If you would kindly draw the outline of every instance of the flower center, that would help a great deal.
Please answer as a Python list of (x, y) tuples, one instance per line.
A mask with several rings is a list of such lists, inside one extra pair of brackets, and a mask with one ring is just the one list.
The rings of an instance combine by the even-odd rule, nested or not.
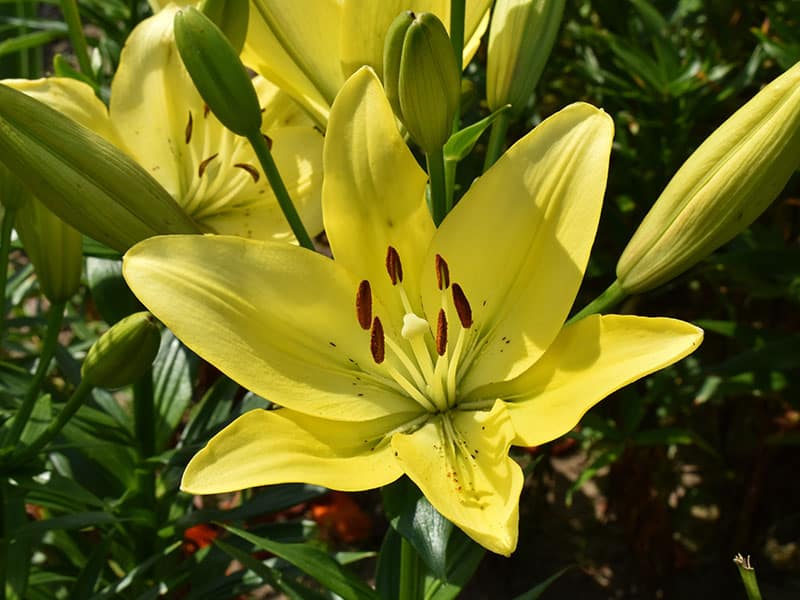
[[(405, 343), (387, 335), (379, 316), (374, 316), (370, 281), (364, 280), (359, 284), (356, 296), (356, 311), (358, 323), (362, 329), (370, 331), (370, 351), (376, 365), (381, 365), (394, 387), (398, 387), (431, 413), (446, 412), (457, 404), (457, 388), (466, 346), (470, 345), (473, 321), (471, 307), (460, 285), (450, 282), (449, 266), (441, 256), (436, 255), (435, 266), (437, 286), (441, 293), (440, 307), (434, 320), (429, 320), (415, 313), (403, 284), (403, 271), (400, 257), (396, 249), (389, 245), (386, 258), (386, 270), (394, 288), (398, 294), (405, 312), (399, 332)], [(454, 309), (460, 325), (455, 343), (450, 343), (447, 315), (449, 305)], [(397, 360), (386, 360), (388, 355)]]

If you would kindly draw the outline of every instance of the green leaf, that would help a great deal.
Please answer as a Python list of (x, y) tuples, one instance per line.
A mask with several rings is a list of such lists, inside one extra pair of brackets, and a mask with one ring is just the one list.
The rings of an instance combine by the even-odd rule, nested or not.
[(240, 385), (223, 375), (205, 394), (198, 404), (193, 407), (188, 423), (182, 433), (181, 438), (183, 445), (191, 445), (197, 443), (203, 443), (223, 426), (229, 417), (233, 403), (233, 399)]
[(565, 498), (565, 503), (568, 507), (572, 505), (573, 495), (581, 486), (597, 474), (597, 472), (616, 461), (624, 448), (624, 444), (615, 444), (601, 453), (592, 463), (589, 467), (587, 467), (573, 483), (567, 491)]
[(273, 541), (230, 526), (224, 526), (228, 531), (252, 543), (259, 549), (268, 551), (285, 560), (315, 579), (332, 592), (339, 595), (345, 600), (377, 600), (377, 594), (362, 581), (345, 569), (328, 554), (316, 547), (306, 544), (284, 544)]
[(516, 597), (514, 600), (538, 600), (547, 588), (567, 571), (572, 567), (566, 567), (553, 575), (527, 592)]
[(398, 598), (400, 586), (400, 573), (401, 551), (402, 537), (394, 528), (388, 527), (379, 552), (376, 570), (376, 590), (381, 600), (394, 600)]
[(50, 394), (44, 394), (37, 399), (30, 417), (21, 435), (20, 441), (25, 445), (31, 444), (47, 427), (53, 418), (51, 398)]
[(52, 530), (64, 530), (83, 529), (116, 523), (116, 518), (111, 514), (100, 511), (89, 511), (64, 515), (41, 521), (34, 521), (17, 528), (11, 535), (11, 540), (20, 540), (35, 539)]
[(192, 399), (192, 390), (188, 358), (186, 349), (182, 344), (170, 331), (165, 329), (162, 335), (161, 346), (153, 367), (153, 398), (155, 411), (158, 419), (155, 424), (156, 436), (156, 450), (162, 450), (167, 446), (175, 430), (182, 420), (183, 415)]
[(451, 136), (444, 146), (444, 156), (446, 161), (451, 162), (457, 162), (462, 160), (468, 156), (481, 136), (501, 114), (511, 109), (511, 105), (509, 104), (498, 109), (483, 119), (459, 131)]
[(178, 541), (164, 549), (164, 550), (150, 557), (132, 569), (121, 579), (117, 582), (106, 587), (98, 593), (91, 597), (89, 600), (104, 600), (115, 597), (119, 597), (120, 593), (131, 586), (146, 574), (151, 568), (177, 549), (181, 547), (182, 542)]
[(94, 593), (101, 581), (112, 540), (111, 536), (105, 536), (93, 550), (78, 576), (72, 589), (71, 597), (76, 598), (87, 598)]
[(41, 31), (28, 33), (0, 42), (0, 56), (1, 56), (45, 45), (55, 40), (65, 37), (65, 32), (49, 30), (50, 31)]
[(470, 538), (459, 529), (454, 528), (449, 541), (447, 551), (447, 572), (446, 581), (432, 577), (427, 577), (425, 589), (425, 599), (430, 600), (451, 600), (455, 599), (474, 574), (485, 554), (486, 550)]
[(122, 276), (120, 260), (97, 258), (89, 256), (86, 261), (86, 274), (93, 300), (103, 319), (110, 325), (133, 313), (145, 310), (143, 306), (133, 294), (128, 287)]

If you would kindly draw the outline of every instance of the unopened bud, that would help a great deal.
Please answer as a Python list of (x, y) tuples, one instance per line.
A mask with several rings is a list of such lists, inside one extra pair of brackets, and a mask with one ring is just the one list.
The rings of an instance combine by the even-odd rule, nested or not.
[(0, 159), (46, 206), (67, 223), (98, 241), (120, 251), (124, 251), (137, 242), (158, 234), (199, 232), (193, 222), (158, 183), (136, 162), (109, 142), (66, 116), (20, 91), (0, 83)]
[(0, 162), (0, 204), (8, 209), (18, 209), (25, 204), (31, 195), (19, 179)]
[[(410, 13), (403, 13), (394, 22), (389, 32), (385, 48), (384, 63), (384, 78), (394, 110), (420, 147), (427, 153), (441, 149), (450, 135), (460, 96), (461, 77), (448, 34), (442, 22), (432, 13), (421, 13), (414, 16)], [(397, 57), (400, 38), (403, 38), (399, 61)]]
[(227, 40), (224, 33), (205, 15), (192, 6), (176, 13), (174, 23), (175, 40), (182, 60), (196, 88), (213, 113), (226, 128), (241, 136), (259, 135), (262, 121), (261, 110), (257, 94), (250, 78), (236, 51)]
[(96, 387), (115, 388), (134, 383), (145, 374), (152, 364), (158, 352), (160, 344), (160, 336), (158, 326), (150, 313), (143, 311), (128, 316), (114, 325), (99, 338), (89, 350), (81, 368), (81, 375), (86, 382)]
[(511, 104), (513, 113), (519, 113), (525, 107), (537, 84), (555, 41), (564, 10), (565, 0), (497, 0), (493, 13), (489, 35), (487, 65), (487, 102), (492, 112), (507, 104)]
[(631, 239), (617, 264), (617, 281), (628, 294), (644, 292), (666, 282), (685, 271), (742, 231), (768, 207), (800, 164), (800, 62), (768, 85), (724, 123), (690, 156), (666, 187)]
[(203, 0), (199, 6), (200, 10), (223, 32), (236, 53), (240, 54), (244, 44), (248, 28), (249, 12), (249, 0)]

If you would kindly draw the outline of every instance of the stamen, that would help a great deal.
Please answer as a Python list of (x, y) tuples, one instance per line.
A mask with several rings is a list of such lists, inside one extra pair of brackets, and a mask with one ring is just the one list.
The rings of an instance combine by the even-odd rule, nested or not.
[(198, 177), (201, 178), (206, 170), (211, 161), (217, 157), (219, 153), (215, 153), (202, 161), (201, 162), (198, 167)]
[(260, 174), (256, 167), (246, 163), (237, 163), (233, 165), (233, 166), (244, 170), (250, 174), (256, 184), (260, 178)]
[(188, 144), (190, 143), (192, 137), (193, 125), (193, 117), (191, 111), (189, 111), (189, 115), (187, 124), (185, 130), (185, 143)]
[(445, 356), (447, 345), (447, 322), (445, 312), (443, 309), (439, 310), (437, 322), (436, 345), (436, 351), (439, 356)]
[(449, 268), (445, 260), (438, 254), (435, 257), (435, 266), (438, 289), (443, 290), (447, 289), (450, 285), (450, 281)]
[(363, 330), (369, 330), (372, 324), (372, 300), (370, 282), (364, 279), (359, 285), (356, 298), (356, 309), (358, 322)]
[(377, 364), (381, 364), (385, 358), (384, 331), (380, 320), (377, 316), (373, 319), (370, 341), (370, 348), (373, 358)]
[(456, 283), (453, 283), (452, 288), (452, 293), (454, 305), (463, 328), (468, 329), (472, 326), (473, 321), (471, 307), (460, 285)]
[(386, 268), (393, 285), (397, 285), (398, 282), (402, 282), (403, 278), (402, 264), (397, 250), (393, 246), (388, 246), (386, 260)]

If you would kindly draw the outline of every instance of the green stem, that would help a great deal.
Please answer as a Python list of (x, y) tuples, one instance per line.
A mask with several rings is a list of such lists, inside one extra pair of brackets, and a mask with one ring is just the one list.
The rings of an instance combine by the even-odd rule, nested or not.
[(83, 74), (94, 80), (88, 49), (76, 0), (61, 0), (60, 4), (64, 19), (68, 27), (68, 31), (71, 43), (79, 64), (80, 69)]
[(8, 505), (7, 495), (8, 497), (7, 487), (8, 485), (6, 477), (0, 477), (0, 600), (6, 600), (6, 587), (8, 556), (8, 534), (10, 533), (6, 517), (6, 508)]
[(277, 199), (281, 209), (300, 245), (310, 250), (315, 251), (313, 243), (304, 226), (296, 210), (278, 170), (266, 140), (259, 131), (258, 134), (247, 137), (256, 154)]
[[(133, 395), (134, 429), (139, 448), (139, 459), (140, 463), (136, 470), (137, 498), (148, 510), (155, 511), (156, 507), (156, 473), (145, 461), (155, 455), (156, 450), (155, 428), (157, 419), (154, 401), (153, 381), (152, 370), (148, 370), (133, 386)], [(136, 540), (137, 554), (142, 557), (150, 556), (154, 549), (153, 542), (154, 538), (153, 531), (147, 526), (133, 528), (133, 534)]]
[[(465, 10), (466, 0), (451, 0), (450, 25), (450, 37), (459, 74), (463, 72), (463, 56), (465, 21)], [(460, 93), (459, 95), (453, 125), (453, 133), (457, 132), (460, 128)]]
[(6, 308), (6, 289), (8, 273), (8, 258), (10, 251), (11, 232), (13, 228), (16, 213), (16, 209), (11, 207), (7, 207), (3, 216), (2, 223), (0, 226), (0, 264), (4, 266), (0, 270), (0, 342), (2, 339), (5, 328)]
[(502, 154), (505, 148), (507, 130), (510, 124), (510, 120), (509, 111), (501, 112), (493, 123), (492, 122), (490, 137), (487, 148), (483, 171), (486, 172), (499, 158)]
[(62, 410), (54, 421), (29, 445), (12, 455), (11, 460), (18, 464), (27, 460), (35, 455), (41, 450), (58, 435), (66, 424), (82, 405), (84, 401), (94, 388), (91, 384), (87, 383), (84, 378), (80, 383), (71, 396)]
[(437, 228), (452, 207), (451, 203), (448, 199), (444, 161), (443, 148), (437, 150), (426, 154), (427, 163), (430, 180), (431, 210), (434, 222)]
[(597, 313), (603, 312), (614, 307), (627, 297), (628, 295), (622, 288), (616, 279), (607, 289), (575, 315), (568, 319), (567, 324), (575, 322), (587, 316)]
[(49, 369), (50, 363), (55, 351), (64, 316), (66, 301), (58, 301), (51, 304), (48, 316), (47, 326), (38, 365), (20, 408), (15, 416), (5, 440), (4, 445), (10, 447), (16, 445), (29, 419), (39, 395), (40, 388)]
[(423, 596), (420, 558), (415, 550), (409, 541), (402, 537), (401, 542), (400, 572), (398, 596), (399, 600), (417, 600)]
[(733, 560), (737, 567), (745, 589), (748, 600), (762, 600), (762, 598), (757, 581), (755, 571), (750, 562), (750, 557), (745, 558), (739, 553)]

